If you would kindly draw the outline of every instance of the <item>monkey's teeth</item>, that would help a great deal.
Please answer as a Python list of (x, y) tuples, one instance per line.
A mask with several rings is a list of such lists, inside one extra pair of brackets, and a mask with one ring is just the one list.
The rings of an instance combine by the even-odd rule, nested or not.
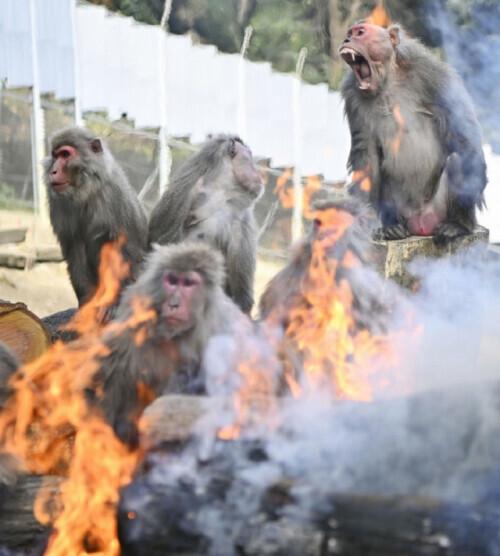
[(355, 61), (356, 57), (355, 53), (354, 52), (354, 51), (349, 52), (351, 53), (352, 61)]

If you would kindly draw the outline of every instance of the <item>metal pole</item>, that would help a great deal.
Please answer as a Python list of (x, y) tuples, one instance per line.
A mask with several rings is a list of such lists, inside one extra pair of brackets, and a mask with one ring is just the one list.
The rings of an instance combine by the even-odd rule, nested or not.
[(45, 136), (44, 123), (44, 114), (41, 106), (39, 80), (37, 40), (36, 5), (35, 0), (30, 0), (29, 4), (30, 16), (31, 42), (32, 68), (32, 114), (31, 118), (32, 162), (35, 213), (39, 221), (43, 224), (49, 224), (49, 217), (47, 199), (47, 194), (43, 178), (42, 160), (45, 152), (44, 145)]
[(240, 57), (238, 63), (238, 93), (237, 116), (237, 130), (239, 135), (244, 139), (247, 137), (247, 114), (246, 77), (245, 58), (253, 32), (253, 28), (250, 25), (246, 27), (240, 53)]
[(172, 0), (165, 0), (164, 8), (160, 24), (160, 27), (166, 31), (168, 33), (169, 31), (168, 22), (170, 15), (172, 7)]
[(158, 76), (160, 89), (159, 93), (159, 112), (160, 128), (158, 132), (158, 196), (161, 197), (167, 188), (169, 175), (172, 164), (172, 155), (168, 146), (167, 111), (167, 49), (168, 21), (172, 7), (172, 0), (165, 0), (165, 4), (163, 8), (163, 13), (160, 24), (160, 29), (166, 33), (158, 33)]
[(302, 84), (301, 79), (304, 65), (307, 54), (307, 50), (305, 47), (300, 50), (296, 66), (295, 76), (293, 78), (292, 111), (293, 115), (293, 153), (294, 169), (293, 180), (294, 202), (291, 233), (293, 242), (297, 241), (303, 234), (303, 188), (301, 180), (302, 174), (301, 168), (302, 160), (302, 136), (301, 105), (301, 90)]
[(80, 100), (79, 68), (78, 47), (78, 41), (76, 19), (76, 0), (71, 0), (70, 12), (72, 32), (73, 54), (73, 66), (74, 88), (74, 115), (75, 125), (79, 126), (83, 126), (83, 121)]
[(166, 33), (158, 32), (158, 63), (159, 89), (159, 119), (160, 127), (158, 135), (159, 149), (159, 158), (158, 162), (159, 168), (159, 198), (166, 190), (171, 169), (172, 159), (170, 149), (168, 143), (168, 131), (167, 126), (168, 122), (167, 109), (167, 74), (166, 70), (167, 58), (166, 54), (168, 30), (168, 21), (172, 6), (172, 0), (166, 0), (163, 13), (161, 20), (160, 29)]

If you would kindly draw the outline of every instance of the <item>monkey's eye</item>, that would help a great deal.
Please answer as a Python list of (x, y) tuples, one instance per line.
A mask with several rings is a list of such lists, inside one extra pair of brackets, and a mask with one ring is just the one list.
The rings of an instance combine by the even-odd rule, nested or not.
[(179, 278), (176, 274), (172, 273), (168, 273), (165, 277), (165, 282), (170, 285), (175, 286), (179, 284)]
[(357, 36), (362, 36), (365, 32), (365, 31), (364, 27), (359, 27), (356, 32)]
[(317, 229), (321, 227), (322, 223), (320, 219), (316, 218), (313, 221), (314, 228)]
[(58, 156), (62, 157), (62, 158), (66, 159), (70, 158), (71, 154), (71, 152), (67, 149), (63, 149), (58, 152)]
[(195, 281), (191, 278), (188, 277), (184, 278), (183, 285), (186, 287), (191, 287), (195, 285)]

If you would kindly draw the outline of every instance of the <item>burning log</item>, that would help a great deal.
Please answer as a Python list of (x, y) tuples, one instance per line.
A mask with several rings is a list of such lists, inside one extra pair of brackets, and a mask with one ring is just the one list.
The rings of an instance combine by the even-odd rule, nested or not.
[(391, 279), (405, 288), (412, 289), (418, 286), (418, 281), (409, 270), (410, 263), (418, 258), (435, 258), (446, 257), (474, 246), (483, 247), (486, 255), (489, 233), (485, 227), (477, 226), (472, 234), (462, 236), (444, 245), (436, 245), (432, 236), (412, 236), (406, 239), (393, 241), (378, 241), (374, 242), (376, 249), (374, 259), (379, 271), (387, 278)]
[(61, 482), (61, 478), (48, 476), (23, 475), (12, 485), (0, 485), (0, 546), (4, 546), (15, 550), (31, 548), (44, 539), (49, 531), (48, 526), (42, 524), (35, 518), (33, 509), (35, 500), (42, 486), (52, 492), (56, 492)]
[(329, 499), (331, 509), (318, 509), (313, 521), (308, 523), (291, 516), (282, 515), (289, 497), (289, 484), (276, 484), (255, 515), (232, 541), (232, 546), (221, 552), (211, 552), (211, 545), (193, 515), (201, 505), (205, 510), (217, 501), (198, 495), (181, 484), (177, 490), (160, 491), (147, 483), (135, 483), (138, 495), (147, 500), (147, 510), (151, 519), (147, 526), (154, 526), (148, 537), (135, 537), (133, 513), (121, 514), (122, 556), (152, 556), (170, 554), (193, 556), (212, 554), (227, 556), (234, 554), (249, 556), (365, 556), (369, 554), (373, 556), (487, 556), (495, 554), (500, 547), (498, 532), (499, 508), (470, 508), (459, 504), (443, 503), (433, 498), (332, 494)]
[[(345, 402), (331, 409), (325, 425), (331, 436), (332, 454), (323, 454), (320, 468), (308, 464), (297, 470), (279, 455), (300, 429), (285, 424), (281, 442), (276, 449), (276, 437), (257, 440), (242, 439), (229, 442), (216, 442), (208, 458), (199, 447), (178, 456), (155, 454), (144, 464), (147, 471), (122, 491), (118, 517), (118, 528), (123, 556), (171, 554), (231, 556), (237, 554), (261, 556), (289, 554), (326, 556), (331, 555), (421, 555), (490, 556), (500, 549), (498, 527), (500, 504), (490, 487), (499, 470), (498, 423), (500, 419), (500, 383), (469, 386), (449, 391), (426, 392), (409, 398), (368, 404)], [(334, 444), (347, 435), (351, 437), (347, 445)], [(300, 448), (302, 460), (311, 457)]]
[[(262, 489), (256, 489), (257, 505), (241, 523), (237, 535), (230, 531), (228, 537), (241, 554), (263, 556), (272, 554), (363, 555), (442, 555), (477, 556), (493, 554), (484, 547), (500, 548), (497, 526), (500, 508), (492, 504), (444, 503), (441, 496), (429, 496), (430, 460), (435, 457), (440, 471), (431, 479), (440, 486), (452, 472), (464, 465), (470, 453), (475, 450), (475, 466), (470, 464), (466, 475), (484, 483), (498, 467), (498, 435), (494, 423), (500, 422), (500, 406), (493, 401), (500, 399), (500, 383), (463, 388), (449, 392), (427, 392), (409, 399), (377, 402), (370, 404), (345, 402), (334, 415), (332, 422), (349, 421), (354, 438), (359, 433), (370, 439), (370, 450), (377, 452), (378, 436), (387, 435), (386, 442), (394, 450), (385, 456), (393, 465), (384, 467), (389, 482), (402, 474), (408, 474), (414, 495), (370, 493), (370, 484), (376, 492), (385, 489), (368, 471), (365, 478), (358, 469), (357, 490), (346, 492), (316, 492), (305, 477), (282, 476)], [(204, 484), (203, 489), (186, 477), (169, 484), (158, 483), (148, 471), (123, 490), (119, 513), (119, 532), (124, 556), (167, 554), (207, 554), (211, 536), (203, 524), (213, 510), (214, 518), (238, 515), (231, 494), (238, 482), (238, 462), (243, 452), (246, 468), (257, 470), (268, 463), (265, 445), (242, 441), (217, 443), (217, 452), (208, 460), (199, 459), (196, 469)], [(33, 514), (34, 501), (40, 486), (48, 481), (50, 488), (57, 489), (61, 478), (22, 476), (15, 485), (0, 488), (0, 544), (13, 549), (30, 547), (45, 536), (47, 529), (36, 521)], [(150, 426), (148, 438), (157, 443), (183, 442), (190, 436), (193, 424), (206, 408), (206, 399), (192, 396), (166, 396), (156, 400), (143, 418)], [(405, 430), (411, 431), (406, 439), (409, 445), (416, 444), (414, 454), (398, 454), (398, 444), (391, 439), (393, 423), (376, 417), (393, 413), (406, 420)], [(308, 490), (315, 510), (305, 519), (301, 519), (296, 503), (301, 491)], [(455, 436), (446, 430), (447, 446), (442, 441), (443, 433), (434, 423), (454, 425)], [(480, 416), (485, 411), (490, 412), (490, 427), (485, 428)], [(164, 474), (175, 460), (170, 452)], [(324, 462), (335, 473), (336, 460)], [(155, 452), (152, 463), (145, 463), (158, 471), (154, 458), (161, 457)], [(489, 398), (493, 403), (483, 404)], [(231, 553), (217, 552), (219, 556)]]

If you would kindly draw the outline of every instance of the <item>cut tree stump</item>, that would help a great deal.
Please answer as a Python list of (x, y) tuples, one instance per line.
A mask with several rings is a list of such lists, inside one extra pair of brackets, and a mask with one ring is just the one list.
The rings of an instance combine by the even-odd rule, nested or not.
[(47, 329), (39, 318), (28, 309), (24, 303), (11, 303), (0, 300), (0, 341), (5, 343), (17, 356), (20, 362), (24, 364), (33, 360), (47, 350), (51, 343), (51, 338)]
[(474, 233), (460, 237), (444, 246), (437, 246), (432, 237), (412, 236), (403, 240), (385, 241), (373, 241), (374, 253), (373, 258), (375, 265), (382, 274), (405, 288), (412, 289), (418, 287), (418, 280), (409, 272), (408, 267), (412, 261), (418, 258), (437, 258), (446, 257), (475, 245), (484, 249), (486, 257), (488, 245), (489, 231), (481, 226), (477, 226)]

